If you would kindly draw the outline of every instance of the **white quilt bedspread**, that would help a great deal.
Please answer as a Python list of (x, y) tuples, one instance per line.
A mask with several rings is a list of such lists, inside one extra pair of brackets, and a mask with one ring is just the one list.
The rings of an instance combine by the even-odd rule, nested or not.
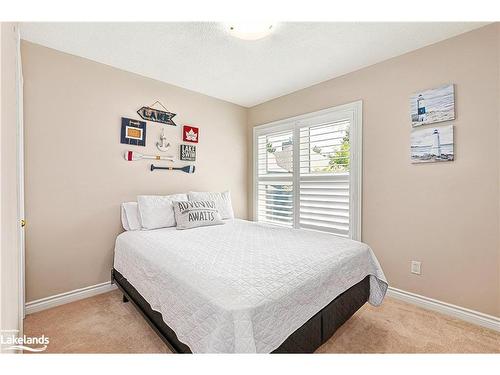
[(282, 228), (240, 220), (232, 220), (223, 225), (197, 228), (182, 231), (171, 228), (146, 231), (131, 231), (120, 234), (116, 240), (114, 266), (163, 317), (165, 323), (175, 331), (179, 340), (187, 344), (194, 353), (220, 352), (231, 353), (268, 353), (279, 347), (284, 340), (336, 297), (370, 274), (370, 304), (377, 305), (382, 302), (387, 288), (387, 282), (380, 266), (370, 247), (365, 244), (324, 233)]

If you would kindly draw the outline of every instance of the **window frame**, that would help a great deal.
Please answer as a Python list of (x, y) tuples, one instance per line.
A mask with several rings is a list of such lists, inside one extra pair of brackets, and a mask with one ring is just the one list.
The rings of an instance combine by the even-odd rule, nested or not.
[(253, 129), (252, 156), (252, 163), (253, 167), (252, 176), (252, 220), (256, 221), (258, 217), (258, 158), (258, 137), (264, 135), (276, 132), (289, 130), (293, 131), (293, 204), (293, 228), (299, 228), (300, 187), (300, 167), (299, 148), (300, 128), (309, 124), (313, 125), (319, 121), (335, 121), (341, 119), (350, 118), (350, 159), (349, 182), (349, 238), (360, 241), (362, 237), (361, 229), (362, 219), (362, 107), (362, 100), (296, 116), (256, 126)]

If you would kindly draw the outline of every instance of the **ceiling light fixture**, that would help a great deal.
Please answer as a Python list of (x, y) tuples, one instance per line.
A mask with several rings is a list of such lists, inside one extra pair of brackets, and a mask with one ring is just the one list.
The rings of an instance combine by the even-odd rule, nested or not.
[(265, 37), (269, 35), (275, 28), (275, 24), (270, 22), (242, 22), (240, 23), (233, 23), (227, 25), (228, 32), (232, 35), (238, 38), (245, 40), (257, 40)]

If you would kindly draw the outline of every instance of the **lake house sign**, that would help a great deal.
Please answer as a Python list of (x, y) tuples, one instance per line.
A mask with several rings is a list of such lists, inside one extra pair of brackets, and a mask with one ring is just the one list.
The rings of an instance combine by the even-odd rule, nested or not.
[[(176, 114), (168, 111), (158, 100), (153, 105), (149, 106), (144, 106), (140, 108), (137, 112), (143, 119), (147, 120), (161, 123), (174, 126), (178, 126), (172, 120)], [(161, 110), (152, 108), (156, 104), (160, 105), (166, 110)]]

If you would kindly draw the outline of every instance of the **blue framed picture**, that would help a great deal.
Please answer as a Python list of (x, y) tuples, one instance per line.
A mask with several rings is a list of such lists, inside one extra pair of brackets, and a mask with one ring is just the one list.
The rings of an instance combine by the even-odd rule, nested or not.
[(146, 142), (146, 122), (122, 117), (121, 122), (121, 143), (124, 144), (140, 146), (145, 146)]

